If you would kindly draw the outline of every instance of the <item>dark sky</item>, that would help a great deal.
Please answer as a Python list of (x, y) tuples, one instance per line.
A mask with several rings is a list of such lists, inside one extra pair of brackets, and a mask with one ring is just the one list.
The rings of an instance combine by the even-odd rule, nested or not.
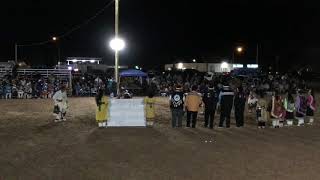
[[(246, 52), (238, 59), (250, 59), (254, 60), (256, 51), (256, 43), (261, 44), (261, 57), (264, 64), (273, 64), (277, 56), (281, 64), (298, 65), (308, 63), (315, 64), (320, 56), (320, 4), (315, 2), (307, 2), (301, 1), (295, 5), (292, 1), (271, 0), (267, 1), (231, 0), (218, 1), (210, 0), (195, 0), (191, 1), (185, 0), (120, 0), (120, 28), (121, 36), (127, 40), (127, 49), (121, 53), (121, 62), (129, 65), (138, 64), (152, 65), (156, 66), (160, 64), (183, 58), (187, 60), (195, 58), (205, 60), (215, 56), (231, 56), (233, 47), (239, 44), (245, 46)], [(103, 0), (78, 1), (74, 0), (57, 0), (53, 1), (29, 0), (22, 1), (13, 0), (1, 2), (0, 10), (0, 60), (14, 59), (14, 43), (29, 43), (48, 40), (53, 36), (62, 34), (91, 17), (109, 1)], [(109, 64), (113, 64), (113, 55), (106, 42), (112, 37), (114, 26), (114, 10), (112, 5), (93, 21), (59, 41), (63, 60), (69, 56), (78, 56), (101, 57)], [(24, 59), (33, 64), (52, 64), (57, 58), (57, 44), (51, 43), (43, 46), (19, 48), (19, 57)]]

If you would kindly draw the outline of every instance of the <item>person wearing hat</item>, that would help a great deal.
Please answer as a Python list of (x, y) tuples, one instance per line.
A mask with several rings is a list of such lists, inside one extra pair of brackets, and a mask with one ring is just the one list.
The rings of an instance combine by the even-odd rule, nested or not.
[(53, 95), (52, 99), (54, 100), (54, 104), (55, 108), (54, 107), (54, 112), (56, 115), (56, 117), (55, 122), (66, 121), (66, 118), (65, 118), (68, 107), (68, 103), (67, 96), (66, 87), (63, 85), (62, 85), (59, 91), (58, 91)]
[(225, 120), (226, 122), (226, 128), (230, 128), (230, 118), (231, 112), (233, 105), (234, 93), (229, 86), (223, 86), (223, 88), (219, 95), (219, 103), (221, 110), (220, 117), (219, 128), (222, 128), (224, 123)]
[(214, 125), (214, 117), (218, 101), (219, 93), (217, 89), (212, 85), (211, 84), (208, 88), (208, 90), (204, 93), (203, 100), (205, 107), (205, 123), (204, 125), (207, 129), (208, 125), (210, 129), (213, 129)]
[(184, 103), (184, 94), (182, 91), (182, 87), (179, 85), (177, 85), (174, 92), (170, 95), (169, 99), (170, 107), (172, 114), (172, 126), (173, 128), (178, 127), (182, 127), (182, 122)]

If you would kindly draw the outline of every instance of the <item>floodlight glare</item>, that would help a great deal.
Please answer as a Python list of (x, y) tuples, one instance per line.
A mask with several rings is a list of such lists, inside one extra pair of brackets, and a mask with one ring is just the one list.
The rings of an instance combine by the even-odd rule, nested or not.
[(124, 40), (123, 40), (119, 38), (115, 38), (111, 40), (109, 44), (110, 48), (115, 51), (120, 51), (124, 49), (125, 48), (125, 44)]
[(226, 62), (222, 62), (221, 65), (222, 70), (223, 69), (227, 69), (229, 66), (230, 65)]

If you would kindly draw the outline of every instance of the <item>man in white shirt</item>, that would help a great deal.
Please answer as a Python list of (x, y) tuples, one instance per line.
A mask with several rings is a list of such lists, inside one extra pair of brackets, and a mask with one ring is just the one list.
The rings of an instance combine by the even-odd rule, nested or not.
[(55, 122), (66, 121), (66, 118), (65, 118), (68, 107), (67, 94), (65, 86), (62, 86), (59, 91), (58, 91), (54, 94), (52, 98), (53, 98), (54, 102), (55, 110), (56, 117)]

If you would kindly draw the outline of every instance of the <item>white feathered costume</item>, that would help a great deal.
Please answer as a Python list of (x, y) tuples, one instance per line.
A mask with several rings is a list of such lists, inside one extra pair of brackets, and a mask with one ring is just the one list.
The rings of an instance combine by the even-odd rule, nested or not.
[(56, 115), (56, 121), (61, 121), (61, 120), (65, 121), (66, 120), (65, 117), (68, 107), (67, 95), (66, 91), (58, 90), (60, 91), (58, 91), (53, 95), (54, 105), (59, 107), (59, 111)]

